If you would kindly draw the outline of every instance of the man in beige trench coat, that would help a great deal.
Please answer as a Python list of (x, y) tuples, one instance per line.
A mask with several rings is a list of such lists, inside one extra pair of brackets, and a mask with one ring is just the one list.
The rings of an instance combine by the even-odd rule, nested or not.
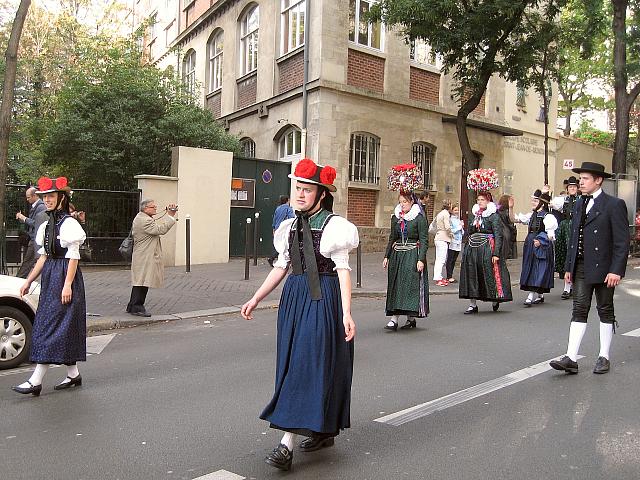
[(160, 236), (166, 234), (176, 223), (177, 206), (173, 203), (167, 206), (166, 214), (156, 218), (152, 217), (157, 213), (157, 206), (154, 200), (148, 199), (141, 202), (140, 211), (133, 220), (132, 231), (134, 243), (131, 268), (132, 284), (131, 297), (126, 310), (129, 314), (146, 317), (152, 316), (146, 310), (144, 305), (149, 288), (162, 288), (164, 281), (164, 266)]

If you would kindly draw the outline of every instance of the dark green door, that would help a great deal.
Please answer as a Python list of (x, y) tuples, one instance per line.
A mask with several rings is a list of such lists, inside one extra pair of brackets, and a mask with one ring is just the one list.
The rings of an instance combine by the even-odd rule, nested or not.
[[(243, 256), (245, 251), (245, 241), (246, 219), (251, 217), (253, 230), (255, 219), (255, 212), (259, 213), (258, 254), (263, 257), (272, 255), (272, 221), (274, 212), (279, 203), (279, 195), (288, 195), (290, 190), (290, 180), (288, 176), (292, 165), (288, 162), (233, 157), (232, 178), (255, 179), (255, 208), (232, 207), (230, 217), (230, 256)], [(251, 254), (253, 254), (253, 238), (251, 237)]]

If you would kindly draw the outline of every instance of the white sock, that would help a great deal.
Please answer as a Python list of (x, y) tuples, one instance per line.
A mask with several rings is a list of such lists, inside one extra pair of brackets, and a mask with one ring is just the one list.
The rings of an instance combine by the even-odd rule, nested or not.
[(530, 292), (528, 295), (527, 300), (531, 302), (534, 300), (535, 296), (535, 292)]
[(75, 365), (71, 365), (67, 366), (67, 377), (72, 379), (77, 377), (78, 375), (79, 377), (79, 370), (77, 364), (73, 364)]
[[(35, 369), (32, 375), (28, 381), (34, 386), (41, 385), (43, 378), (48, 370), (49, 366), (48, 364), (37, 364)], [(28, 382), (25, 382), (18, 386), (26, 389), (30, 386)]]
[(293, 448), (295, 440), (296, 434), (294, 434), (290, 432), (286, 432), (282, 438), (280, 443), (286, 446), (291, 451), (293, 451)]
[(387, 325), (391, 327), (392, 326), (397, 325), (398, 321), (398, 315), (393, 315), (389, 321)]
[(609, 324), (600, 322), (600, 351), (599, 355), (609, 360), (609, 351), (613, 336), (613, 324)]
[(470, 306), (472, 307), (476, 307), (477, 305), (477, 300), (475, 299), (471, 299), (470, 302)]
[(566, 292), (570, 292), (572, 288), (572, 285), (570, 281), (564, 280), (564, 291)]
[(568, 346), (566, 355), (575, 362), (577, 359), (578, 354), (580, 345), (583, 337), (586, 330), (587, 324), (582, 322), (571, 322), (570, 327)]

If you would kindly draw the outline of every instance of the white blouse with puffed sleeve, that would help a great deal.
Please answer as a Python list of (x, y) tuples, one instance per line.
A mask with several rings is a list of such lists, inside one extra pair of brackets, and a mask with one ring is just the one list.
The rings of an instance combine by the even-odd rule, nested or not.
[[(67, 253), (65, 254), (65, 258), (74, 259), (80, 259), (80, 254), (79, 249), (86, 239), (86, 234), (77, 220), (71, 217), (66, 217), (60, 227), (60, 231), (58, 237), (61, 247), (67, 249)], [(45, 255), (46, 253), (43, 245), (44, 241), (45, 233), (48, 222), (44, 222), (39, 227), (36, 236), (36, 243), (41, 248), (36, 252), (40, 255)]]
[(288, 269), (290, 260), (289, 255), (289, 234), (292, 225), (296, 218), (294, 218), (283, 220), (274, 234), (274, 248), (278, 253), (278, 257), (273, 264), (273, 267), (285, 269)]
[(359, 237), (357, 227), (353, 224), (344, 218), (336, 215), (331, 218), (326, 225), (323, 232), (320, 243), (320, 252), (323, 256), (332, 260), (336, 265), (334, 270), (341, 269), (352, 270), (349, 266), (349, 252), (358, 246), (359, 242)]

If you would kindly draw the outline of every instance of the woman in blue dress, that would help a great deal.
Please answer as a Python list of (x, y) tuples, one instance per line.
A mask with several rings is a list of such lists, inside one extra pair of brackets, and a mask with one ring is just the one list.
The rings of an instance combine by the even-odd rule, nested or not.
[(77, 221), (69, 214), (69, 198), (70, 190), (65, 177), (52, 178), (43, 177), (38, 180), (38, 194), (42, 194), (49, 219), (39, 227), (36, 236), (36, 244), (40, 247), (37, 253), (40, 257), (21, 288), (21, 295), (27, 294), (33, 281), (41, 274), (41, 288), (38, 308), (33, 322), (30, 360), (37, 364), (35, 369), (28, 381), (11, 388), (18, 393), (39, 396), (42, 389), (42, 380), (50, 364), (67, 365), (67, 376), (65, 380), (54, 387), (55, 391), (82, 385), (82, 378), (78, 370), (77, 361), (86, 361), (86, 307), (83, 278), (78, 263), (80, 257), (79, 248), (86, 238), (85, 232)]
[(558, 226), (557, 220), (550, 212), (549, 204), (551, 199), (550, 195), (537, 190), (532, 197), (532, 211), (528, 221), (528, 233), (523, 246), (523, 252), (522, 269), (519, 289), (530, 292), (524, 302), (525, 307), (545, 302), (543, 294), (550, 291), (554, 283), (554, 255), (553, 242), (555, 238), (555, 232)]
[(283, 280), (291, 266), (293, 271), (284, 284), (278, 312), (276, 374), (274, 395), (259, 417), (269, 422), (271, 427), (285, 432), (277, 447), (265, 459), (266, 463), (282, 470), (290, 470), (296, 433), (309, 437), (299, 444), (300, 451), (309, 452), (334, 445), (334, 438), (342, 429), (350, 427), (350, 400), (353, 363), (353, 341), (356, 332), (351, 313), (351, 284), (348, 260), (350, 250), (357, 247), (359, 241), (356, 227), (345, 219), (332, 213), (335, 171), (332, 167), (318, 165), (310, 159), (302, 159), (289, 177), (297, 181), (293, 205), (297, 217), (283, 221), (274, 234), (274, 243), (278, 256), (270, 273), (251, 299), (242, 306), (241, 313), (246, 320), (252, 319), (252, 313), (262, 299)]

